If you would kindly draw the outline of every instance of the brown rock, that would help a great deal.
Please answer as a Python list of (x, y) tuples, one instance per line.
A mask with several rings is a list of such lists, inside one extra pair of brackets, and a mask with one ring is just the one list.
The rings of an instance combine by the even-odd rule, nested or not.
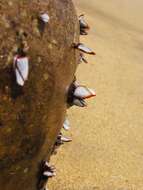
[[(72, 43), (74, 42), (78, 43), (79, 33), (78, 22), (75, 10), (71, 0), (19, 0), (10, 1), (6, 0), (0, 0), (0, 17), (4, 19), (0, 19), (0, 107), (0, 186), (0, 190), (13, 190), (17, 189), (24, 190), (35, 190), (37, 183), (38, 164), (44, 159), (49, 159), (51, 151), (57, 135), (59, 132), (63, 122), (66, 109), (66, 90), (73, 79), (79, 55), (71, 47)], [(30, 64), (30, 71), (28, 80), (23, 88), (20, 88), (16, 83), (12, 65), (13, 65), (13, 57), (20, 47), (25, 49), (28, 55)], [(49, 23), (43, 26), (38, 19), (41, 11), (46, 11), (50, 17)]]

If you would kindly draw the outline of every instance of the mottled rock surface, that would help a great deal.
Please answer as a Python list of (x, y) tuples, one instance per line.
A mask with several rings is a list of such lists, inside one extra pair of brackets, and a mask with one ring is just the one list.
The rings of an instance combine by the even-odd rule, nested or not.
[[(72, 42), (78, 42), (79, 32), (77, 17), (73, 4), (71, 0), (19, 0), (0, 0), (0, 72), (0, 171), (0, 190), (13, 190), (17, 189), (24, 190), (36, 190), (38, 166), (42, 159), (49, 159), (51, 150), (57, 135), (62, 125), (64, 119), (66, 108), (66, 92), (68, 87), (73, 79), (78, 59), (78, 54), (71, 48)], [(23, 88), (17, 86), (13, 69), (13, 58), (19, 49), (25, 45), (29, 47), (27, 54), (28, 54), (30, 65), (30, 71), (28, 80)], [(39, 14), (46, 11), (50, 17), (50, 21), (45, 26), (39, 22)]]

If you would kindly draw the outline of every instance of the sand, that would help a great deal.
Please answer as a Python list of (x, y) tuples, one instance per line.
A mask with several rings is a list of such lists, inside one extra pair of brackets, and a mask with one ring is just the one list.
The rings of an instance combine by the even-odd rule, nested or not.
[(143, 13), (142, 9), (143, 5), (143, 0), (115, 0), (102, 0), (98, 1), (92, 0), (74, 0), (79, 13), (86, 13), (87, 19), (91, 27), (90, 36), (81, 37), (81, 41), (85, 43), (96, 51), (97, 57), (87, 56), (90, 64), (81, 64), (78, 69), (77, 76), (80, 83), (96, 89), (97, 97), (88, 101), (88, 107), (83, 109), (75, 107), (68, 111), (70, 121), (72, 127), (70, 132), (65, 133), (73, 138), (73, 142), (65, 145), (59, 150), (58, 154), (52, 158), (51, 162), (55, 164), (57, 168), (57, 177), (49, 182), (50, 190), (143, 190), (143, 101), (143, 65), (142, 60), (143, 38), (143, 23), (142, 25)]

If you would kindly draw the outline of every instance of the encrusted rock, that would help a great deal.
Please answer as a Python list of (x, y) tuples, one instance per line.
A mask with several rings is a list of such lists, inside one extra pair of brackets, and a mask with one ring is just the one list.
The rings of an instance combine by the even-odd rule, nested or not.
[[(14, 0), (0, 0), (0, 28), (0, 113), (0, 190), (35, 190), (37, 183), (38, 164), (43, 160), (49, 159), (53, 145), (59, 133), (64, 121), (66, 109), (66, 90), (72, 81), (74, 77), (77, 63), (79, 59), (79, 53), (75, 49), (71, 48), (73, 43), (79, 43), (79, 25), (75, 10), (73, 5), (72, 0)], [(13, 57), (17, 54), (23, 52), (29, 59), (29, 76), (23, 87), (18, 86), (15, 79), (15, 74), (13, 70)], [(41, 12), (47, 12), (51, 20), (45, 25), (41, 25), (38, 19)]]

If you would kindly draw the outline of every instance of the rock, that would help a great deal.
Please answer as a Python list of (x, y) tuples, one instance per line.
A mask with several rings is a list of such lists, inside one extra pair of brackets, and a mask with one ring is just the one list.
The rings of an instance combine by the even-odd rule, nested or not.
[[(11, 1), (7, 0), (0, 0), (0, 15), (2, 19), (0, 21), (0, 82), (0, 170), (0, 190), (13, 190), (17, 189), (24, 190), (35, 190), (38, 179), (37, 175), (39, 167), (39, 163), (43, 160), (50, 158), (51, 151), (57, 136), (64, 121), (66, 109), (66, 90), (72, 81), (74, 77), (77, 63), (79, 59), (79, 53), (72, 48), (71, 47), (73, 43), (79, 43), (79, 30), (78, 19), (73, 5), (72, 0), (19, 0), (15, 0)], [(22, 49), (22, 47), (29, 58), (30, 68), (29, 77), (24, 86), (25, 87), (20, 87), (16, 84), (15, 77), (13, 70), (13, 58), (16, 53)], [(38, 19), (41, 12), (47, 12), (50, 18), (49, 23), (43, 26)]]

